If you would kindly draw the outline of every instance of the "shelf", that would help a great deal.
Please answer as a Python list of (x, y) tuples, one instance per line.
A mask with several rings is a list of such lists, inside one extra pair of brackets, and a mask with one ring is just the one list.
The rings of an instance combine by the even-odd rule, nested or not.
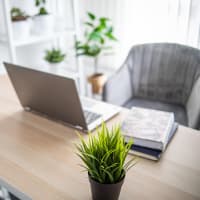
[[(64, 77), (62, 76), (74, 79), (78, 79), (80, 78), (80, 74), (76, 71), (72, 69), (71, 69), (67, 66), (66, 65), (66, 63), (57, 64), (56, 63), (54, 67), (54, 65), (50, 65), (44, 62), (45, 63), (43, 63), (39, 65), (33, 65), (35, 66), (31, 65), (23, 64), (18, 64), (21, 66), (25, 66), (32, 69), (45, 72), (58, 75)], [(64, 67), (65, 65), (66, 67)]]
[(76, 33), (75, 32), (73, 29), (69, 29), (67, 30), (54, 32), (50, 34), (40, 35), (33, 35), (33, 34), (29, 36), (30, 37), (24, 40), (22, 40), (14, 41), (14, 44), (17, 48), (19, 46), (23, 46), (32, 44), (46, 41), (56, 38), (63, 37), (61, 36), (72, 34), (72, 35)]
[(5, 34), (1, 33), (0, 34), (0, 44), (7, 45), (7, 38)]
[[(28, 45), (34, 44), (47, 41), (53, 39), (61, 37), (67, 35), (74, 35), (75, 33), (76, 32), (72, 29), (68, 29), (68, 30), (61, 31), (57, 31), (50, 34), (41, 35), (29, 34), (31, 35), (27, 38), (23, 40), (14, 41), (14, 46), (17, 47)], [(0, 43), (4, 45), (6, 45), (8, 41), (7, 41), (6, 37), (2, 34), (0, 36)]]
[(63, 76), (69, 78), (75, 79), (75, 80), (80, 78), (80, 75), (76, 72), (69, 71), (65, 70), (62, 71), (64, 72), (48, 72), (54, 74), (61, 76)]
[[(72, 14), (72, 20), (73, 24), (63, 24), (63, 26), (56, 26), (59, 30), (55, 28), (53, 32), (48, 34), (47, 32), (42, 35), (36, 34), (31, 33), (29, 36), (20, 38), (18, 37), (15, 38), (12, 23), (10, 16), (10, 9), (12, 5), (10, 1), (6, 0), (3, 0), (3, 15), (5, 26), (5, 32), (7, 33), (0, 34), (0, 45), (4, 45), (8, 47), (10, 60), (12, 62), (17, 63), (19, 62), (18, 57), (21, 55), (16, 53), (19, 49), (16, 47), (26, 47), (29, 45), (35, 45), (46, 42), (52, 41), (59, 46), (60, 40), (56, 39), (64, 39), (68, 37), (68, 36), (73, 37), (74, 43), (78, 38), (80, 34), (79, 31), (80, 26), (79, 22), (80, 18), (79, 15), (78, 0), (70, 1), (70, 6), (72, 9), (71, 16)], [(70, 77), (74, 79), (79, 79), (79, 86), (83, 94), (84, 92), (84, 81), (82, 73), (82, 68), (80, 67), (81, 63), (77, 57), (76, 60), (76, 72), (74, 69), (70, 70), (59, 68), (57, 70), (46, 68), (49, 73), (54, 73), (59, 75), (64, 76)], [(61, 16), (58, 8), (61, 6), (57, 3), (61, 1), (55, 0), (55, 8), (54, 12), (55, 16)], [(34, 61), (36, 65), (37, 59), (36, 61), (32, 60), (32, 63), (27, 60), (29, 59), (23, 59), (29, 63), (29, 67)], [(43, 66), (41, 58), (38, 62), (41, 61), (41, 65)]]

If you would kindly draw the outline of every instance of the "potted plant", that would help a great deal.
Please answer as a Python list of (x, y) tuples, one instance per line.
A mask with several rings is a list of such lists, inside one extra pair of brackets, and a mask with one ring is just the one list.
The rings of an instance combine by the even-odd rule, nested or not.
[(87, 143), (81, 135), (79, 135), (81, 143), (79, 145), (75, 145), (78, 151), (78, 155), (81, 159), (85, 165), (81, 165), (88, 173), (89, 180), (91, 188), (92, 196), (92, 200), (117, 200), (119, 196), (121, 188), (125, 178), (127, 171), (137, 162), (134, 162), (135, 158), (134, 157), (125, 163), (126, 158), (129, 150), (134, 141), (131, 140), (126, 144), (122, 135), (120, 126), (115, 126), (109, 131), (105, 124), (103, 122), (101, 129), (97, 131), (97, 135), (88, 134), (90, 135)]
[(29, 19), (29, 16), (23, 11), (19, 8), (15, 7), (13, 7), (10, 12), (11, 16), (13, 32), (14, 39), (20, 39), (24, 38), (23, 39), (28, 37), (30, 32), (30, 23), (28, 19)]
[(104, 82), (105, 84), (106, 79), (105, 75), (102, 73), (98, 72), (98, 59), (100, 55), (103, 52), (111, 48), (111, 46), (108, 46), (108, 42), (113, 41), (117, 41), (116, 37), (113, 34), (113, 26), (112, 26), (109, 18), (103, 17), (97, 18), (93, 13), (89, 12), (87, 14), (88, 16), (88, 20), (84, 23), (86, 27), (83, 41), (77, 41), (75, 46), (77, 52), (77, 56), (88, 56), (93, 58), (94, 60), (94, 67), (95, 71), (94, 74), (89, 77), (88, 76), (88, 80), (92, 85), (93, 94), (94, 93), (101, 93)]
[(46, 50), (44, 59), (49, 63), (49, 65), (53, 67), (53, 70), (56, 66), (60, 65), (61, 62), (63, 62), (66, 56), (66, 54), (65, 54), (60, 50), (62, 49), (57, 48), (53, 48), (49, 50)]
[(53, 15), (49, 13), (45, 7), (46, 1), (47, 0), (35, 0), (35, 4), (39, 9), (38, 13), (33, 17), (33, 32), (37, 34), (47, 34), (52, 32), (54, 27), (54, 20)]

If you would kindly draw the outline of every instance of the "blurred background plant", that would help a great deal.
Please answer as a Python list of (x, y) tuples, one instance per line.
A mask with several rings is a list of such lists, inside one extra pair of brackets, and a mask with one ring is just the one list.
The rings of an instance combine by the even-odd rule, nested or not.
[(67, 54), (65, 54), (59, 49), (53, 48), (50, 50), (46, 50), (46, 54), (44, 59), (50, 63), (59, 63), (63, 61), (65, 59), (66, 55)]
[(13, 7), (10, 12), (12, 21), (19, 21), (26, 20), (28, 17), (28, 15), (23, 11), (19, 8), (15, 7)]
[(113, 41), (113, 42), (117, 41), (117, 40), (113, 33), (113, 27), (109, 18), (103, 17), (97, 18), (93, 13), (89, 12), (87, 13), (88, 19), (85, 23), (84, 21), (85, 28), (84, 37), (83, 41), (77, 41), (75, 45), (77, 52), (77, 56), (89, 56), (94, 58), (95, 72), (97, 72), (98, 68), (98, 56), (104, 51), (113, 47), (109, 45), (108, 46), (108, 42)]
[(46, 0), (35, 0), (35, 6), (39, 7), (38, 15), (45, 15), (49, 14), (47, 10), (44, 5), (46, 4)]

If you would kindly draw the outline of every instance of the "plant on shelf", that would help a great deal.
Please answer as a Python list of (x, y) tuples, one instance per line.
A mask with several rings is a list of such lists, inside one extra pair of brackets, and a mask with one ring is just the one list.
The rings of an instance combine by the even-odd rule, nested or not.
[(86, 28), (85, 27), (84, 40), (82, 41), (77, 41), (75, 45), (77, 53), (77, 56), (88, 56), (93, 58), (94, 62), (95, 74), (88, 78), (89, 81), (92, 85), (93, 89), (93, 93), (100, 93), (102, 89), (102, 87), (106, 79), (104, 75), (101, 73), (97, 73), (98, 71), (98, 59), (100, 54), (107, 50), (112, 48), (110, 45), (111, 41), (112, 42), (118, 41), (117, 40), (113, 33), (113, 27), (109, 18), (103, 17), (97, 18), (93, 13), (89, 12), (87, 14), (88, 16), (88, 20), (84, 23)]
[(45, 5), (46, 1), (47, 0), (35, 0), (35, 6), (39, 7), (39, 10), (38, 15), (45, 15), (49, 14), (44, 5)]
[(23, 11), (19, 8), (15, 7), (13, 7), (10, 12), (11, 13), (11, 17), (12, 21), (20, 21), (27, 20), (29, 16)]
[(54, 23), (53, 15), (48, 12), (45, 6), (46, 4), (46, 0), (35, 0), (35, 6), (39, 8), (38, 12), (33, 18), (33, 32), (37, 34), (44, 34), (49, 33), (53, 31)]
[(26, 13), (19, 8), (17, 7), (13, 7), (10, 12), (12, 22), (13, 34), (14, 38), (17, 39), (27, 38), (30, 32), (30, 24), (28, 19), (29, 17)]
[(125, 177), (127, 172), (135, 163), (135, 157), (126, 162), (126, 158), (131, 146), (134, 143), (131, 139), (126, 145), (124, 138), (121, 133), (121, 129), (120, 126), (115, 126), (109, 131), (104, 122), (99, 130), (97, 130), (97, 135), (89, 134), (88, 142), (87, 143), (79, 133), (81, 143), (75, 146), (78, 151), (78, 155), (81, 159), (85, 165), (81, 165), (88, 173), (89, 179), (91, 186), (92, 196), (94, 200), (103, 200), (101, 199), (117, 200)]
[(46, 54), (44, 59), (50, 63), (60, 63), (65, 59), (66, 55), (67, 54), (65, 54), (59, 49), (53, 48), (50, 50), (46, 50)]

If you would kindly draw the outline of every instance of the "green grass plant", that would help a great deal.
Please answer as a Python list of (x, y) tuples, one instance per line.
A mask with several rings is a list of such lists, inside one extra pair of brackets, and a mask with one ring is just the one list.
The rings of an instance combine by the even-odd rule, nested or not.
[(100, 129), (97, 130), (97, 135), (89, 133), (89, 137), (87, 143), (79, 133), (80, 140), (80, 144), (76, 145), (78, 151), (77, 155), (80, 157), (84, 164), (85, 165), (81, 165), (88, 173), (91, 178), (96, 181), (103, 184), (112, 184), (118, 182), (124, 178), (127, 171), (136, 163), (135, 160), (136, 158), (134, 157), (127, 162), (126, 163), (126, 158), (132, 144), (133, 144), (133, 140), (131, 140), (126, 144), (123, 136), (121, 132), (121, 128), (119, 125), (113, 127), (110, 131), (103, 122)]

